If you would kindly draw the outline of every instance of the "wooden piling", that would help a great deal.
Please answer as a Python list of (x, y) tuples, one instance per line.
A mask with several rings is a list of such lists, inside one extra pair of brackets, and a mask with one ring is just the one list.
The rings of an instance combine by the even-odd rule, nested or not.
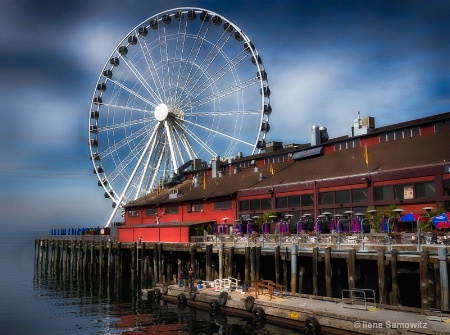
[(230, 277), (234, 277), (233, 271), (234, 265), (234, 247), (230, 247), (229, 250), (228, 254), (227, 271), (227, 276)]
[(303, 284), (304, 286), (305, 272), (305, 268), (302, 264), (299, 269), (299, 276), (298, 287), (299, 285), (298, 291), (300, 294), (304, 293), (304, 289)]
[(385, 254), (384, 250), (378, 250), (377, 253), (377, 263), (378, 283), (379, 301), (380, 305), (385, 303), (386, 290), (385, 292), (385, 267), (384, 263), (385, 259)]
[(318, 247), (314, 247), (312, 251), (312, 260), (313, 284), (313, 295), (318, 295)]
[(348, 281), (348, 286), (350, 290), (354, 289), (355, 287), (355, 279), (356, 259), (356, 253), (355, 249), (349, 249), (348, 252), (347, 261)]
[(390, 303), (393, 305), (398, 305), (399, 299), (398, 300), (399, 294), (398, 284), (397, 277), (397, 259), (398, 251), (394, 248), (391, 252), (391, 282), (392, 280), (391, 287), (391, 298)]
[(280, 284), (280, 247), (278, 244), (276, 247), (275, 245), (274, 258), (275, 276), (275, 280), (276, 284)]
[(212, 246), (211, 244), (207, 244), (206, 247), (206, 279), (207, 281), (211, 281), (212, 279)]
[(333, 296), (332, 287), (332, 275), (331, 254), (331, 247), (326, 247), (324, 251), (325, 253), (325, 275), (326, 295), (327, 297), (331, 297)]
[(438, 250), (439, 263), (440, 275), (440, 280), (441, 294), (440, 298), (441, 304), (441, 311), (450, 311), (449, 304), (449, 291), (448, 270), (448, 266), (447, 251), (445, 247), (440, 247)]
[(250, 251), (251, 253), (250, 247), (245, 247), (244, 251), (245, 253), (245, 276), (244, 274), (245, 279), (243, 279), (247, 282), (251, 281), (250, 280), (250, 261), (251, 263), (250, 256)]
[(291, 247), (291, 282), (290, 284), (291, 288), (291, 292), (296, 293), (297, 291), (297, 280), (298, 276), (297, 267), (298, 269), (297, 261), (298, 257), (297, 252), (297, 246), (295, 245)]
[(260, 280), (261, 278), (261, 255), (262, 249), (261, 251), (261, 246), (257, 246), (255, 249), (255, 276), (256, 280)]
[(421, 251), (420, 256), (419, 270), (420, 282), (421, 307), (427, 311), (430, 307), (428, 296), (428, 251)]
[(256, 275), (255, 277), (256, 271), (256, 249), (255, 247), (251, 247), (250, 250), (250, 277), (251, 281), (257, 280), (256, 279)]

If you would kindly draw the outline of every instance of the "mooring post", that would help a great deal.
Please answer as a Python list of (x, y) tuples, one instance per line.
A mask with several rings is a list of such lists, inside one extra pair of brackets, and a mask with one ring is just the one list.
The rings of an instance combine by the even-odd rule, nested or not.
[(347, 265), (348, 275), (348, 286), (350, 290), (354, 289), (355, 287), (355, 275), (356, 257), (356, 253), (355, 249), (348, 249)]
[(298, 268), (297, 264), (298, 252), (297, 245), (295, 245), (291, 247), (291, 292), (296, 293), (297, 291), (297, 281), (298, 275), (297, 268)]
[(280, 284), (280, 246), (278, 245), (275, 246), (274, 258), (275, 276), (275, 278), (276, 284)]
[(318, 250), (319, 248), (318, 247), (314, 247), (312, 250), (312, 262), (313, 282), (313, 295), (318, 295)]
[(420, 254), (420, 263), (419, 267), (420, 273), (420, 287), (421, 301), (421, 305), (422, 309), (428, 310), (430, 307), (428, 296), (428, 251), (422, 251)]
[(379, 297), (379, 301), (380, 305), (385, 303), (385, 298), (386, 294), (385, 289), (385, 268), (384, 264), (385, 258), (385, 251), (383, 250), (378, 250), (377, 253), (377, 264), (378, 272), (377, 270), (378, 276), (378, 283)]
[(331, 247), (326, 247), (324, 251), (325, 253), (325, 273), (326, 293), (327, 297), (332, 297), (332, 273), (331, 254)]
[(261, 246), (257, 246), (255, 249), (255, 276), (256, 280), (260, 280), (261, 278)]
[(245, 273), (244, 278), (245, 276), (245, 282), (249, 282), (250, 280), (250, 247), (246, 246), (244, 250), (245, 250)]
[(440, 247), (438, 250), (439, 263), (440, 275), (441, 297), (440, 296), (441, 302), (441, 311), (449, 311), (449, 293), (448, 270), (448, 262), (447, 251), (445, 247)]

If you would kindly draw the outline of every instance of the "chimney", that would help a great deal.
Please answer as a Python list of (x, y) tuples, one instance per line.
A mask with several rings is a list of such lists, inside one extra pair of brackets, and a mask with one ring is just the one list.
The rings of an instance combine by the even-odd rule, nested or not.
[(324, 126), (318, 127), (320, 126), (314, 125), (311, 128), (311, 146), (314, 146), (322, 144), (322, 143), (327, 141), (329, 137), (328, 138), (327, 128)]

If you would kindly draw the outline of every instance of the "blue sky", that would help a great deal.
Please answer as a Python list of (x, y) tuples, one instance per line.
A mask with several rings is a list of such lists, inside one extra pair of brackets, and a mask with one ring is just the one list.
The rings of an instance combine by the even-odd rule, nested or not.
[(103, 190), (99, 188), (89, 159), (88, 120), (91, 96), (102, 67), (116, 45), (130, 30), (146, 19), (166, 9), (189, 6), (207, 9), (220, 14), (240, 27), (253, 42), (262, 58), (268, 74), (273, 112), (270, 120), (271, 130), (266, 139), (292, 143), (307, 143), (310, 139), (310, 129), (313, 124), (327, 127), (330, 137), (346, 135), (358, 111), (364, 116), (375, 116), (377, 127), (450, 111), (450, 5), (445, 1), (310, 1), (295, 0), (275, 1), (137, 1), (3, 0), (0, 5), (0, 56), (0, 98), (0, 159), (0, 230), (39, 229), (84, 226), (103, 226), (111, 212), (111, 202), (103, 198)]

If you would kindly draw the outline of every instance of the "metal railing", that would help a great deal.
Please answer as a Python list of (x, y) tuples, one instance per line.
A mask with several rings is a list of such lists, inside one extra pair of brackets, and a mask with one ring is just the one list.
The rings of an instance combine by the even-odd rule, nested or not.
[[(348, 308), (352, 308), (368, 310), (368, 308), (372, 308), (376, 307), (375, 292), (371, 289), (364, 289), (357, 288), (353, 289), (345, 289), (341, 291), (341, 295), (343, 307)], [(368, 306), (368, 302), (373, 304), (369, 305)]]

